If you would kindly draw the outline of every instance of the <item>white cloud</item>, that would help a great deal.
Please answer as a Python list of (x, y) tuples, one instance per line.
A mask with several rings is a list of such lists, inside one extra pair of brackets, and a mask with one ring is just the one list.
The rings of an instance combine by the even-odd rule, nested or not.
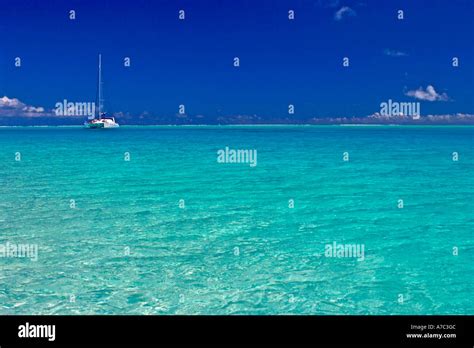
[(449, 100), (449, 99), (446, 93), (438, 94), (432, 85), (428, 85), (425, 90), (421, 87), (416, 90), (411, 90), (405, 93), (408, 96), (412, 97), (416, 99), (427, 101), (445, 101)]
[(17, 98), (13, 98), (11, 99), (6, 96), (5, 96), (1, 98), (0, 99), (0, 108), (7, 107), (16, 108), (20, 105), (22, 104)]
[(347, 17), (354, 16), (356, 16), (356, 12), (352, 9), (349, 7), (345, 6), (340, 9), (334, 14), (334, 19), (337, 21), (339, 21)]
[(398, 57), (407, 56), (407, 53), (400, 51), (393, 50), (387, 49), (385, 49), (384, 52), (385, 55), (394, 57)]
[(18, 116), (20, 117), (49, 116), (53, 113), (50, 112), (46, 112), (43, 107), (37, 107), (25, 104), (16, 98), (10, 98), (6, 96), (0, 98), (0, 116)]

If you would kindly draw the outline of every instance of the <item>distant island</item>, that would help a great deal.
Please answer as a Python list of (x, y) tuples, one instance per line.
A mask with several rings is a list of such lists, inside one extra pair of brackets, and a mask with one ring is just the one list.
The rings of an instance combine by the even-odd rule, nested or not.
[[(251, 125), (274, 124), (301, 125), (331, 125), (354, 124), (377, 124), (386, 125), (390, 124), (407, 125), (474, 125), (474, 114), (462, 114), (464, 113), (441, 115), (422, 115), (418, 120), (410, 116), (386, 116), (375, 114), (363, 117), (302, 117), (298, 118), (294, 117), (262, 117), (258, 115), (233, 115), (212, 117), (201, 115), (166, 115), (162, 116), (145, 113), (140, 115), (135, 115), (120, 113), (114, 114), (121, 125)], [(63, 126), (82, 125), (85, 119), (84, 117), (69, 116), (65, 117), (57, 116), (24, 116), (20, 117), (0, 116), (0, 126)]]

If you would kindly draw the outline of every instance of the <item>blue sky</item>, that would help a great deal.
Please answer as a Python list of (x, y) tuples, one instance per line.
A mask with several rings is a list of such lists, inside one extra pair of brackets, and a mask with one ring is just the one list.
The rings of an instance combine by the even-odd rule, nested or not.
[[(265, 120), (288, 115), (288, 104), (295, 104), (295, 118), (369, 115), (380, 110), (380, 103), (388, 100), (420, 102), (422, 114), (474, 113), (474, 48), (474, 2), (469, 0), (423, 0), (387, 1), (363, 0), (236, 1), (226, 0), (182, 1), (141, 0), (127, 1), (77, 1), (3, 0), (0, 13), (1, 46), (0, 51), (0, 95), (18, 99), (21, 104), (51, 110), (58, 101), (95, 101), (97, 54), (102, 52), (105, 96), (108, 111), (121, 112), (137, 115), (147, 112), (157, 118), (177, 114), (179, 104), (185, 104), (187, 114), (213, 116), (260, 114)], [(350, 67), (342, 67), (342, 57), (350, 57)], [(185, 21), (177, 19), (179, 9), (185, 10)], [(131, 57), (131, 67), (124, 67), (123, 57)], [(240, 68), (233, 67), (233, 57), (240, 57)], [(69, 10), (76, 10), (76, 20), (69, 20)], [(295, 20), (288, 20), (288, 10), (295, 10)], [(452, 67), (452, 57), (459, 57), (459, 67)], [(397, 10), (404, 10), (404, 20), (397, 19)], [(15, 67), (15, 57), (21, 57), (21, 68)], [(436, 94), (427, 91), (428, 86), (432, 86)]]

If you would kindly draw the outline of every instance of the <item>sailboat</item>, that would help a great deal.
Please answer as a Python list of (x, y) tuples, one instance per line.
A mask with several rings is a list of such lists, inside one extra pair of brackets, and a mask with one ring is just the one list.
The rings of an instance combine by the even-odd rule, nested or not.
[(118, 128), (119, 124), (116, 122), (114, 117), (108, 117), (104, 111), (103, 99), (102, 92), (102, 82), (101, 59), (101, 54), (99, 54), (98, 71), (98, 79), (97, 102), (97, 118), (95, 114), (91, 117), (84, 123), (85, 127), (90, 129), (111, 128)]

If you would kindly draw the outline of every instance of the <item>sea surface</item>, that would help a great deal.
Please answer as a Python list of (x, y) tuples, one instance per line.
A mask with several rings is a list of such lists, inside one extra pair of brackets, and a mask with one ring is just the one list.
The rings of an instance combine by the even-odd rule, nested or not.
[[(112, 130), (88, 130), (77, 127), (0, 128), (0, 245), (25, 244), (38, 246), (37, 257), (0, 256), (0, 314), (385, 314), (474, 314), (474, 127), (414, 126), (313, 126), (129, 127)], [(219, 163), (217, 152), (225, 148), (257, 150), (257, 166), (247, 163)], [(364, 257), (328, 255), (325, 248), (333, 244), (363, 247)]]

